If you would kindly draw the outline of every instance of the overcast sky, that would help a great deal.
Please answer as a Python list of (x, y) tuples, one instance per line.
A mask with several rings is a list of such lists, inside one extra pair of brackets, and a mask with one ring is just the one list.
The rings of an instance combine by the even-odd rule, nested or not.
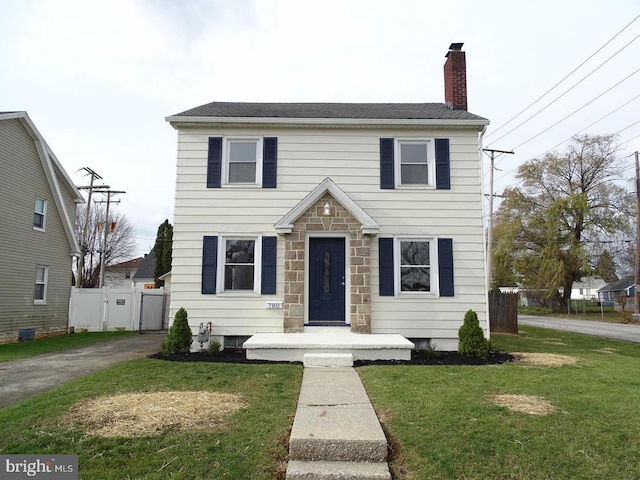
[[(77, 170), (86, 166), (98, 172), (113, 189), (126, 191), (116, 209), (124, 213), (136, 229), (139, 256), (152, 249), (158, 225), (173, 216), (176, 134), (164, 117), (213, 101), (287, 102), (444, 102), (442, 65), (450, 42), (465, 42), (469, 111), (491, 120), (485, 138), (485, 147), (516, 151), (497, 160), (495, 193), (514, 183), (512, 172), (518, 165), (551, 149), (562, 151), (563, 142), (579, 132), (592, 134), (619, 133), (627, 168), (620, 177), (633, 177), (633, 152), (640, 148), (640, 117), (640, 33), (638, 0), (438, 1), (321, 0), (0, 0), (0, 111), (26, 110), (73, 180), (80, 186), (88, 182)], [(506, 126), (500, 128), (555, 85), (596, 52), (590, 60), (535, 105)], [(485, 189), (489, 179), (485, 161)]]

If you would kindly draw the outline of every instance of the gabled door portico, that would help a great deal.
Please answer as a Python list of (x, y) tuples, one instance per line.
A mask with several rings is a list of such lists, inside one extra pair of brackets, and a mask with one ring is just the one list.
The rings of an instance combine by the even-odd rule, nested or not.
[(285, 333), (302, 333), (306, 325), (351, 325), (350, 331), (356, 333), (371, 333), (371, 270), (370, 247), (371, 235), (376, 235), (380, 227), (366, 212), (330, 179), (326, 178), (275, 225), (276, 232), (284, 235), (284, 282), (283, 325)]

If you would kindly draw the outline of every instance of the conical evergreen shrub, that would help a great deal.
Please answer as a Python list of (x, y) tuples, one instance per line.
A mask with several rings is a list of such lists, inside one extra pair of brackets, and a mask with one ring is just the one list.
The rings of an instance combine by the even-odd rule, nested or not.
[(459, 330), (459, 340), (458, 349), (461, 354), (468, 357), (486, 357), (490, 350), (489, 343), (479, 325), (479, 321), (476, 312), (472, 310), (468, 310), (465, 315), (463, 324)]
[(165, 344), (166, 351), (173, 353), (189, 353), (192, 340), (192, 331), (188, 324), (187, 315), (187, 311), (181, 307), (176, 313), (173, 323), (168, 332)]

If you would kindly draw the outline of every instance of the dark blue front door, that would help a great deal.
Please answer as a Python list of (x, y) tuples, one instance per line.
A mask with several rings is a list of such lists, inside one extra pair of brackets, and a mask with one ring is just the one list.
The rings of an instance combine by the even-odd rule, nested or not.
[(345, 322), (345, 238), (309, 238), (309, 324), (332, 324)]

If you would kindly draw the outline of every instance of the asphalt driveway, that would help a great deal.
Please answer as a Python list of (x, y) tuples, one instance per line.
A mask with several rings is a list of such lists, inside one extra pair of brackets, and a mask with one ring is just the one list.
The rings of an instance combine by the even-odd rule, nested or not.
[(519, 324), (572, 332), (640, 343), (640, 325), (622, 324), (582, 320), (567, 318), (541, 317), (526, 315), (518, 315), (518, 322)]
[(140, 358), (160, 351), (162, 342), (165, 337), (165, 332), (151, 332), (100, 343), (8, 362), (0, 362), (0, 408), (25, 399), (36, 394), (52, 389), (68, 381), (130, 359)]

